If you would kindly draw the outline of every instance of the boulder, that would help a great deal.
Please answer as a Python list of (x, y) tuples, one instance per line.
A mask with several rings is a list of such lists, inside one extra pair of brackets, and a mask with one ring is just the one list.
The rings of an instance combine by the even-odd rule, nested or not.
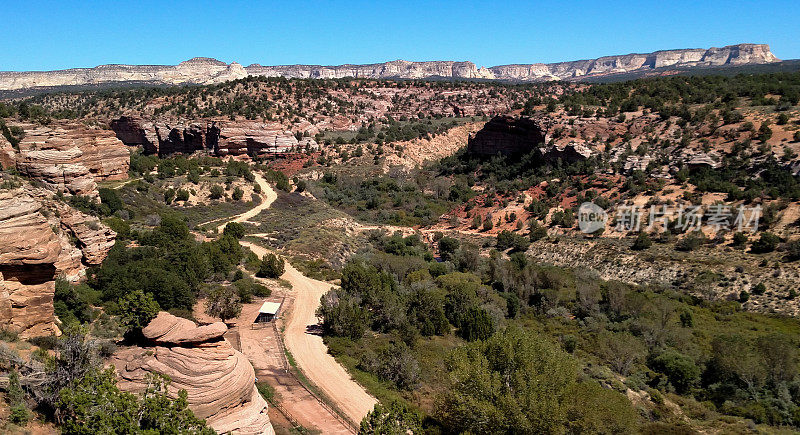
[(160, 312), (158, 316), (149, 323), (142, 331), (143, 335), (149, 340), (157, 344), (185, 344), (200, 343), (221, 338), (227, 330), (226, 324), (219, 322), (201, 326), (198, 326), (190, 320), (177, 317), (165, 312)]
[(221, 322), (198, 327), (194, 322), (162, 312), (143, 329), (146, 344), (122, 348), (112, 358), (111, 363), (115, 366), (120, 380), (118, 384), (121, 389), (132, 392), (141, 392), (147, 387), (147, 375), (153, 372), (170, 376), (169, 396), (177, 397), (179, 390), (186, 390), (189, 408), (200, 418), (205, 419), (208, 425), (220, 433), (263, 434), (274, 434), (273, 429), (267, 414), (267, 404), (256, 388), (254, 369), (244, 355), (234, 349), (222, 336), (228, 328)]

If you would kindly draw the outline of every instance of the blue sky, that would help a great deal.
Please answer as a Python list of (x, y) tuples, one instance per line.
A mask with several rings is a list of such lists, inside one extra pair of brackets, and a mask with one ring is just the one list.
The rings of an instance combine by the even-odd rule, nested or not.
[(469, 60), (483, 66), (511, 63), (554, 62), (671, 48), (704, 48), (744, 42), (768, 43), (781, 59), (800, 59), (800, 1), (590, 1), (500, 1), (492, 2), (446, 1), (432, 2), (410, 1), (384, 2), (354, 1), (280, 2), (96, 1), (74, 2), (3, 0), (0, 36), (0, 70), (42, 70), (93, 66), (110, 63), (147, 64), (174, 64), (195, 56), (214, 57), (227, 62), (236, 61), (244, 65), (371, 63), (397, 59), (416, 60)]

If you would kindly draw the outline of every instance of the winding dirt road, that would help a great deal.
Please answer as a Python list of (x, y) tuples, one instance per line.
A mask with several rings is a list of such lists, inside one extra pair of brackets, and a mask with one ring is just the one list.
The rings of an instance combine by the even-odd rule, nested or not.
[[(259, 185), (264, 196), (264, 199), (261, 203), (245, 212), (223, 221), (214, 227), (217, 231), (228, 223), (233, 222), (242, 223), (256, 216), (271, 206), (273, 202), (277, 199), (277, 194), (260, 174), (254, 173), (256, 183)], [(198, 224), (199, 227), (216, 221), (214, 220)]]

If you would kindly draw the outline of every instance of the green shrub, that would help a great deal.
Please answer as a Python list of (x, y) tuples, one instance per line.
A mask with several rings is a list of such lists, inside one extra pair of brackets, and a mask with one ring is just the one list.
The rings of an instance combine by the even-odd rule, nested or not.
[(769, 232), (762, 232), (759, 239), (753, 242), (751, 246), (751, 252), (756, 253), (768, 253), (774, 251), (780, 241), (779, 237)]
[(646, 232), (640, 232), (632, 245), (631, 249), (636, 250), (645, 250), (652, 246), (652, 241), (649, 236)]
[(683, 394), (687, 392), (697, 384), (700, 378), (701, 371), (692, 358), (686, 355), (680, 353), (672, 349), (669, 349), (650, 360), (648, 364), (653, 370), (664, 373), (675, 388), (677, 392)]
[(264, 278), (278, 278), (284, 273), (285, 269), (284, 260), (272, 253), (265, 255), (256, 274), (256, 276)]
[(460, 322), (459, 335), (467, 341), (486, 340), (494, 334), (495, 328), (494, 322), (491, 317), (484, 309), (472, 306)]
[(179, 189), (176, 194), (175, 200), (182, 202), (188, 201), (190, 195), (188, 191), (183, 189)]
[(222, 186), (217, 184), (215, 184), (211, 186), (210, 191), (210, 199), (214, 200), (222, 198), (224, 194), (224, 190)]
[(242, 199), (244, 194), (244, 192), (239, 186), (235, 187), (233, 192), (232, 195), (232, 199), (236, 201), (238, 201)]

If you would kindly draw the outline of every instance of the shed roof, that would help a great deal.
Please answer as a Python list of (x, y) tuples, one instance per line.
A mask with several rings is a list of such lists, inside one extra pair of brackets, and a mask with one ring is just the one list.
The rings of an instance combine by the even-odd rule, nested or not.
[(263, 313), (268, 314), (275, 315), (278, 311), (281, 305), (280, 303), (276, 302), (265, 301), (259, 310), (259, 313)]

